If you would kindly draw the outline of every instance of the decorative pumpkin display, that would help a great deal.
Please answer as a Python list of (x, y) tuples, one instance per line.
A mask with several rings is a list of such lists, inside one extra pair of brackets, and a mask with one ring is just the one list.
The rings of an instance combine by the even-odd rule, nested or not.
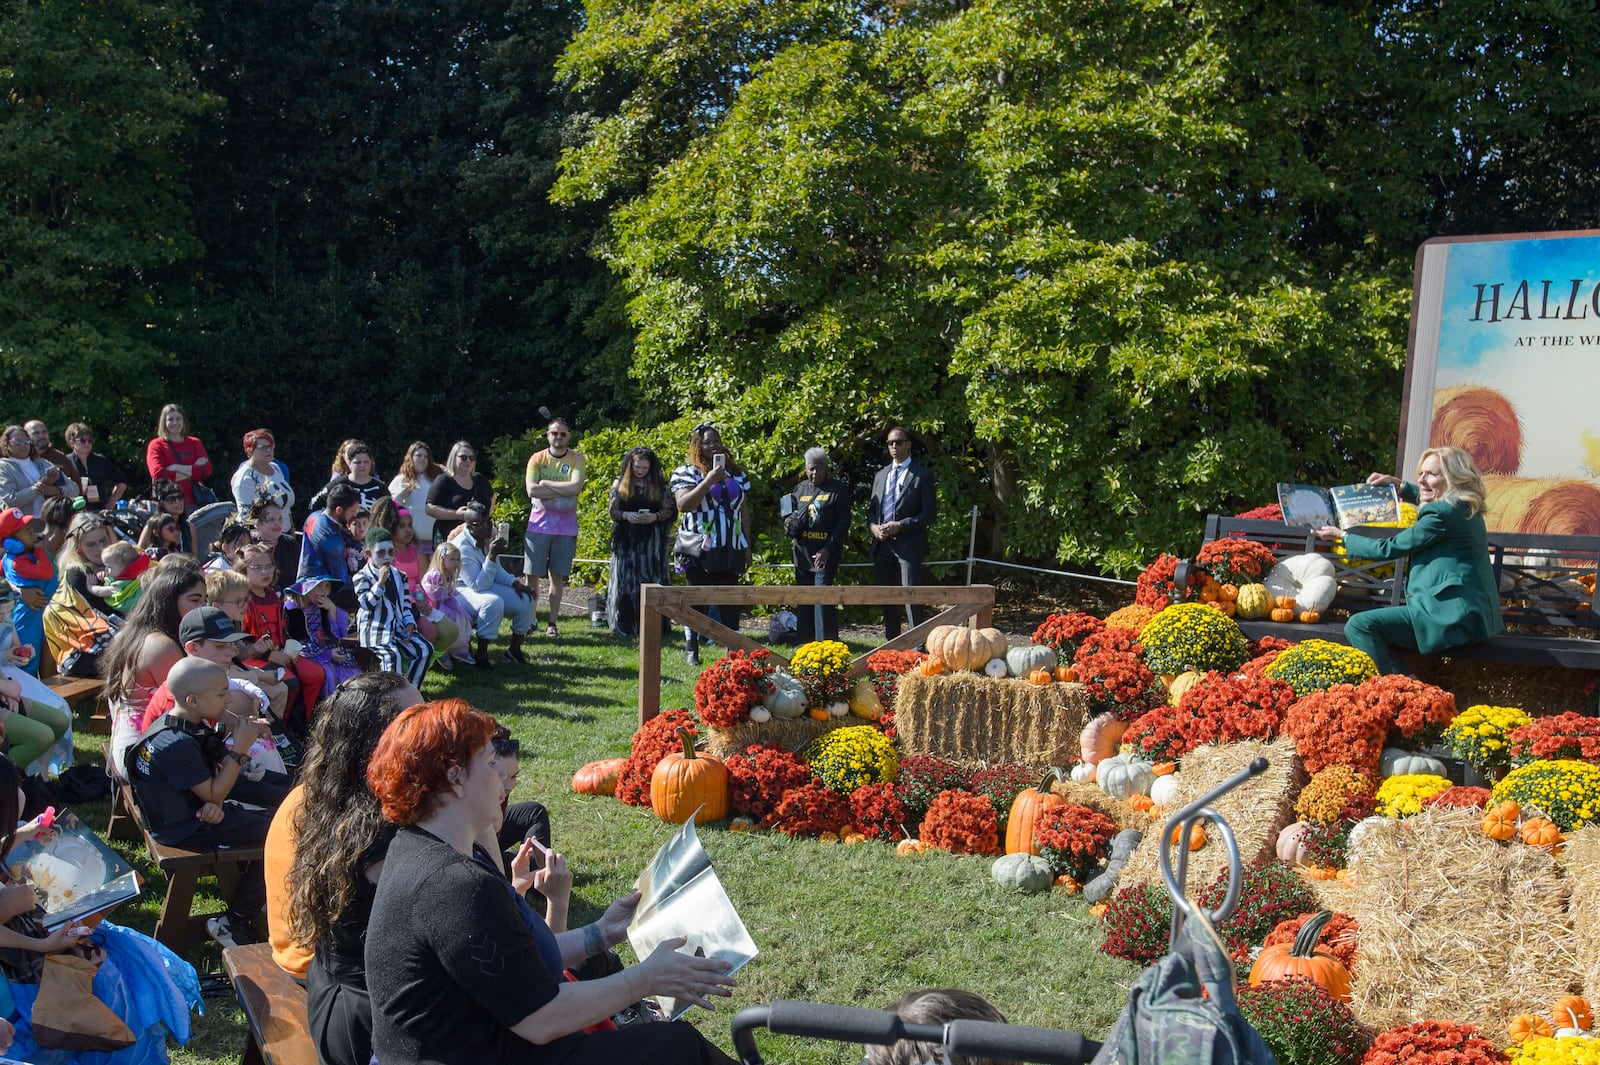
[(1448, 777), (1448, 768), (1441, 760), (1395, 748), (1385, 748), (1380, 757), (1380, 775), (1385, 778), (1400, 775), (1421, 774)]
[(1137, 759), (1130, 755), (1115, 755), (1110, 758), (1102, 759), (1097, 765), (1097, 783), (1105, 793), (1119, 800), (1125, 800), (1134, 794), (1148, 794), (1155, 780), (1150, 763)]
[(1279, 600), (1285, 597), (1293, 598), (1292, 608), (1298, 611), (1324, 612), (1330, 606), (1337, 592), (1334, 563), (1325, 555), (1313, 552), (1288, 557), (1280, 561), (1269, 573), (1263, 582), (1270, 593)]
[(1073, 781), (1080, 784), (1090, 784), (1095, 783), (1096, 773), (1096, 765), (1085, 761), (1076, 764), (1071, 768), (1070, 776)]
[(1308, 624), (1315, 624), (1320, 621), (1321, 615), (1320, 611), (1308, 610), (1302, 610), (1298, 616), (1298, 621)]
[(878, 720), (882, 715), (884, 708), (881, 700), (870, 679), (862, 678), (853, 687), (848, 701), (850, 711), (857, 716), (867, 720)]
[(1038, 668), (1030, 671), (1027, 675), (1027, 682), (1036, 686), (1048, 686), (1054, 682), (1053, 670), (1042, 668)]
[(1264, 584), (1246, 584), (1239, 587), (1235, 601), (1236, 612), (1239, 617), (1250, 620), (1259, 620), (1267, 617), (1272, 607), (1271, 594)]
[[(1195, 823), (1189, 831), (1189, 850), (1194, 851), (1201, 849), (1207, 843), (1207, 834), (1203, 823)], [(1169, 834), (1168, 842), (1170, 846), (1180, 846), (1183, 825), (1175, 824)]]
[(1158, 777), (1171, 775), (1176, 773), (1178, 764), (1176, 761), (1166, 761), (1154, 763), (1152, 767), (1152, 774)]
[(694, 734), (686, 729), (679, 729), (677, 733), (683, 751), (668, 754), (658, 763), (652, 775), (650, 791), (652, 808), (658, 817), (668, 823), (682, 824), (699, 809), (698, 823), (706, 823), (726, 818), (729, 811), (729, 777), (727, 769), (719, 759), (696, 752), (693, 744)]
[(752, 707), (748, 712), (749, 719), (752, 723), (763, 724), (770, 722), (773, 718), (772, 712), (763, 705), (758, 704)]
[(936, 676), (944, 674), (946, 670), (944, 662), (937, 655), (931, 655), (918, 663), (915, 669), (919, 674), (927, 676)]
[(1205, 604), (1206, 605), (1227, 617), (1232, 618), (1236, 615), (1237, 610), (1235, 601), (1225, 600), (1219, 598)]
[(1005, 659), (995, 658), (986, 663), (983, 670), (984, 674), (993, 679), (1005, 679), (1008, 674), (1008, 667)]
[(1292, 865), (1301, 866), (1310, 864), (1306, 851), (1305, 837), (1312, 826), (1307, 822), (1295, 822), (1281, 830), (1276, 840), (1276, 854), (1279, 859)]
[(1332, 996), (1345, 1004), (1350, 1001), (1350, 975), (1343, 963), (1330, 953), (1316, 950), (1317, 938), (1333, 914), (1324, 909), (1305, 922), (1291, 944), (1275, 944), (1263, 948), (1252, 967), (1249, 978), (1250, 986), (1255, 987), (1269, 981), (1293, 977), (1303, 977), (1324, 988)]
[(1092, 904), (1102, 903), (1113, 895), (1117, 889), (1121, 871), (1142, 840), (1142, 835), (1137, 829), (1125, 829), (1112, 838), (1109, 858), (1103, 871), (1084, 884), (1083, 893), (1086, 901)]
[(580, 794), (601, 795), (615, 795), (618, 778), (628, 760), (624, 757), (591, 762), (581, 767), (573, 776), (571, 786), (573, 791)]
[(1010, 890), (1028, 893), (1047, 891), (1053, 884), (1053, 875), (1050, 863), (1036, 854), (1024, 853), (1007, 853), (993, 863), (991, 874), (996, 883)]
[(926, 643), (928, 652), (942, 661), (948, 669), (977, 671), (982, 669), (991, 659), (1006, 656), (1007, 639), (998, 629), (990, 628), (977, 629), (962, 625), (936, 626), (929, 634)]
[(1295, 615), (1293, 607), (1274, 607), (1270, 612), (1270, 620), (1274, 622), (1293, 622)]
[(1149, 811), (1154, 804), (1150, 796), (1141, 794), (1136, 794), (1127, 799), (1127, 805), (1135, 811), (1143, 813)]
[(1529, 845), (1555, 848), (1566, 839), (1555, 823), (1545, 818), (1530, 818), (1522, 823), (1520, 830), (1521, 840)]
[(1010, 676), (1020, 678), (1026, 677), (1032, 670), (1042, 668), (1054, 671), (1058, 663), (1057, 654), (1051, 646), (1040, 644), (1027, 644), (1009, 648), (1005, 654), (1005, 664)]
[(1154, 804), (1166, 807), (1174, 805), (1180, 789), (1179, 778), (1175, 773), (1174, 774), (1156, 775), (1152, 783), (1150, 791), (1150, 798)]
[(896, 855), (903, 857), (922, 854), (928, 849), (928, 845), (915, 838), (907, 838), (899, 842), (896, 847)]
[(821, 722), (825, 722), (830, 719), (830, 715), (827, 709), (820, 707), (812, 707), (806, 711), (808, 717), (813, 720)]
[(761, 703), (775, 718), (788, 719), (800, 717), (806, 711), (806, 696), (803, 684), (796, 678), (782, 671), (775, 671), (766, 677), (773, 689), (763, 698)]
[(1193, 670), (1189, 670), (1176, 675), (1168, 686), (1168, 696), (1167, 701), (1170, 706), (1176, 707), (1183, 695), (1202, 679), (1203, 674)]
[(1102, 759), (1115, 754), (1127, 726), (1108, 712), (1090, 719), (1080, 735), (1080, 748), (1083, 761), (1092, 767)]
[(1077, 679), (1077, 675), (1074, 669), (1069, 666), (1062, 665), (1055, 668), (1054, 675), (1056, 681), (1065, 683), (1070, 682), (1075, 682)]
[(1555, 1028), (1575, 1028), (1581, 1031), (1591, 1030), (1593, 1019), (1590, 1004), (1582, 996), (1569, 995), (1558, 999), (1552, 1008), (1551, 1023)]
[(1516, 803), (1507, 801), (1497, 805), (1485, 811), (1481, 822), (1481, 826), (1485, 834), (1498, 841), (1509, 841), (1517, 835), (1519, 810)]
[(1037, 785), (1021, 790), (1012, 803), (1006, 821), (1004, 847), (1006, 854), (1038, 854), (1038, 847), (1034, 840), (1035, 823), (1039, 815), (1050, 807), (1065, 804), (1067, 800), (1051, 790), (1052, 784), (1060, 780), (1059, 772), (1054, 767), (1045, 771)]
[(1530, 1013), (1517, 1015), (1510, 1022), (1508, 1032), (1511, 1042), (1520, 1043), (1532, 1037), (1550, 1037), (1554, 1034), (1551, 1025), (1539, 1016)]

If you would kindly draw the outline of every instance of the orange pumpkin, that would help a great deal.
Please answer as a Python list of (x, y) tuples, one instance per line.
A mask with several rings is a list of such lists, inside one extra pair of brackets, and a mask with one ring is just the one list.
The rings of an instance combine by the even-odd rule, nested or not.
[(1199, 592), (1198, 599), (1201, 603), (1211, 603), (1217, 601), (1218, 597), (1218, 592), (1217, 588), (1210, 586), (1202, 586)]
[(1520, 834), (1523, 841), (1529, 845), (1552, 847), (1562, 842), (1565, 837), (1553, 822), (1545, 818), (1530, 818), (1521, 825)]
[(942, 675), (945, 671), (945, 666), (942, 660), (936, 655), (931, 655), (918, 663), (916, 669), (920, 675), (930, 676)]
[(1235, 601), (1218, 599), (1207, 604), (1227, 617), (1235, 617), (1237, 613), (1237, 605)]
[(1054, 682), (1054, 675), (1052, 670), (1043, 668), (1036, 668), (1029, 671), (1026, 678), (1029, 683), (1036, 686), (1043, 686), (1048, 685)]
[(897, 855), (903, 857), (921, 854), (926, 851), (928, 845), (917, 839), (908, 838), (900, 841), (897, 845), (896, 850)]
[(1154, 805), (1154, 801), (1147, 795), (1139, 794), (1135, 793), (1126, 800), (1128, 806), (1132, 809), (1139, 812), (1146, 812)]
[[(1206, 832), (1203, 824), (1195, 823), (1189, 833), (1189, 850), (1194, 851), (1201, 849), (1207, 842)], [(1179, 846), (1182, 835), (1182, 825), (1174, 825), (1172, 830), (1169, 834), (1169, 844), (1173, 846)]]
[(1237, 584), (1225, 583), (1219, 586), (1218, 597), (1219, 599), (1226, 602), (1236, 602), (1239, 590)]
[(1569, 1027), (1587, 1031), (1592, 1027), (1593, 1019), (1590, 1005), (1582, 996), (1568, 995), (1557, 1000), (1552, 1009), (1551, 1021), (1554, 1027), (1561, 1028)]
[(1125, 724), (1107, 712), (1090, 719), (1080, 735), (1080, 749), (1083, 762), (1096, 766), (1101, 759), (1115, 755), (1126, 728)]
[[(1542, 1018), (1532, 1014), (1521, 1014), (1511, 1020), (1508, 1033), (1512, 1043), (1520, 1043), (1532, 1037), (1550, 1037), (1554, 1034), (1551, 1025)], [(1562, 1027), (1568, 1026), (1563, 1022)]]
[(1293, 607), (1276, 607), (1271, 610), (1270, 615), (1270, 619), (1275, 622), (1289, 622), (1294, 620), (1295, 613)]
[(825, 722), (829, 720), (831, 716), (825, 707), (813, 707), (807, 710), (807, 716), (812, 719), (821, 722)]
[(1051, 807), (1065, 804), (1068, 800), (1052, 791), (1052, 785), (1061, 779), (1057, 770), (1046, 769), (1037, 785), (1021, 791), (1013, 801), (1006, 823), (1005, 838), (1005, 853), (1039, 854), (1038, 847), (1034, 840), (1035, 823), (1042, 813)]
[(1109, 907), (1108, 903), (1103, 902), (1092, 905), (1087, 912), (1094, 917), (1102, 917), (1107, 911)]
[(1314, 624), (1319, 622), (1321, 616), (1320, 612), (1313, 610), (1304, 610), (1299, 613), (1298, 620), (1303, 623)]
[(1329, 994), (1343, 1002), (1350, 1001), (1350, 974), (1343, 964), (1332, 954), (1316, 950), (1317, 939), (1333, 914), (1325, 909), (1307, 920), (1297, 934), (1292, 944), (1274, 944), (1263, 948), (1251, 969), (1249, 982), (1252, 988), (1266, 982), (1296, 976), (1303, 977), (1323, 987)]
[(1485, 834), (1498, 841), (1508, 841), (1517, 835), (1517, 821), (1520, 811), (1516, 802), (1508, 801), (1499, 804), (1486, 811), (1482, 817), (1481, 826)]
[(1067, 874), (1060, 874), (1054, 879), (1055, 886), (1063, 888), (1068, 895), (1077, 895), (1081, 891), (1082, 887), (1080, 882)]
[(572, 790), (577, 793), (595, 795), (614, 795), (620, 773), (628, 761), (624, 757), (595, 761), (582, 766), (574, 775), (571, 782)]
[(1273, 601), (1273, 606), (1279, 608), (1295, 609), (1296, 605), (1296, 601), (1294, 596), (1285, 595), (1275, 597)]
[(1175, 761), (1157, 762), (1152, 767), (1152, 775), (1157, 776), (1171, 775), (1177, 771), (1177, 764)]
[(1061, 682), (1074, 682), (1078, 679), (1074, 669), (1069, 666), (1058, 666), (1055, 671), (1054, 676), (1056, 681)]
[(669, 754), (658, 763), (652, 775), (650, 792), (652, 808), (659, 818), (669, 823), (683, 823), (698, 810), (697, 823), (706, 823), (724, 819), (729, 813), (729, 778), (727, 769), (718, 758), (696, 753), (693, 744), (693, 733), (680, 728), (677, 733), (683, 751)]

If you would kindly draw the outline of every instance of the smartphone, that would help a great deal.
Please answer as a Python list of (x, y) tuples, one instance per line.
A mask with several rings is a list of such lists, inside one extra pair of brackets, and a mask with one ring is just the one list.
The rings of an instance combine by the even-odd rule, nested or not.
[(642, 508), (637, 511), (637, 515), (642, 517), (649, 515), (651, 511)]
[(542, 860), (547, 862), (550, 854), (550, 848), (546, 847), (536, 836), (528, 836), (527, 841)]
[(713, 467), (719, 469), (725, 468), (726, 464), (726, 457), (725, 453), (717, 453), (713, 459)]
[(496, 538), (509, 543), (509, 523), (503, 521), (498, 523), (495, 528), (495, 534)]

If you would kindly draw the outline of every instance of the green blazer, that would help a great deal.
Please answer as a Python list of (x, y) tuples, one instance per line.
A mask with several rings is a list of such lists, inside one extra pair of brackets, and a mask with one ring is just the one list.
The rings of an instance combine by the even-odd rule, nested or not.
[[(1436, 500), (1420, 507), (1416, 524), (1387, 539), (1348, 534), (1342, 540), (1349, 556), (1364, 559), (1407, 557), (1405, 604), (1419, 651), (1429, 655), (1452, 647), (1488, 637), (1505, 629), (1488, 547), (1486, 526), (1482, 515), (1469, 515), (1464, 504)], [(1415, 499), (1414, 485), (1406, 484), (1404, 495)]]

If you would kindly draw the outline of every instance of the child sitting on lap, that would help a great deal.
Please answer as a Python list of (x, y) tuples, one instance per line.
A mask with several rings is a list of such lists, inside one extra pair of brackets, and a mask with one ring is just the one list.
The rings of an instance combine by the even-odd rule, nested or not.
[(152, 560), (129, 541), (119, 540), (106, 547), (102, 555), (105, 576), (103, 584), (90, 584), (89, 592), (101, 598), (120, 615), (125, 616), (137, 601), (142, 588), (140, 577), (150, 566)]

